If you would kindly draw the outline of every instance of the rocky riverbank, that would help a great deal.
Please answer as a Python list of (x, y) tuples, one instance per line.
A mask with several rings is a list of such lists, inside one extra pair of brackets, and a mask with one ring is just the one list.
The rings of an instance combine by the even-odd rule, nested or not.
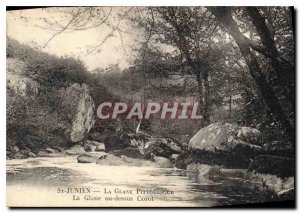
[(68, 155), (77, 156), (78, 163), (118, 166), (152, 167), (185, 169), (190, 173), (202, 176), (216, 177), (227, 176), (233, 171), (233, 177), (238, 174), (243, 179), (252, 182), (255, 187), (263, 193), (269, 192), (274, 199), (283, 200), (293, 200), (295, 195), (294, 192), (294, 159), (281, 156), (272, 155), (274, 150), (269, 151), (261, 141), (261, 135), (258, 130), (248, 127), (240, 127), (233, 124), (223, 123), (216, 123), (201, 129), (191, 139), (188, 145), (182, 143), (173, 138), (163, 137), (155, 137), (144, 134), (127, 134), (120, 132), (105, 136), (95, 132), (87, 137), (94, 140), (85, 140), (85, 142), (74, 143), (70, 148), (64, 149), (57, 147), (47, 148), (35, 154), (29, 150), (19, 150), (12, 158), (43, 157), (54, 157)]
[[(241, 127), (235, 124), (225, 123), (215, 123), (201, 129), (190, 139), (189, 143), (184, 143), (174, 138), (150, 135), (143, 133), (128, 133), (120, 128), (116, 128), (117, 124), (103, 125), (97, 123), (94, 116), (95, 105), (90, 93), (91, 89), (85, 84), (75, 83), (66, 88), (62, 88), (54, 92), (58, 99), (58, 106), (61, 106), (61, 110), (56, 109), (63, 116), (59, 116), (51, 111), (42, 110), (43, 120), (40, 121), (48, 127), (37, 131), (39, 135), (22, 133), (22, 137), (25, 141), (21, 143), (12, 141), (7, 148), (7, 159), (21, 159), (39, 157), (60, 157), (68, 155), (77, 156), (77, 163), (107, 165), (118, 165), (142, 167), (146, 166), (155, 167), (184, 169), (191, 173), (203, 176), (221, 176), (234, 169), (235, 173), (241, 174), (244, 179), (251, 181), (262, 190), (272, 191), (280, 199), (294, 199), (294, 151), (284, 143), (276, 141), (270, 142), (264, 141), (259, 130), (249, 127)], [(39, 97), (40, 85), (32, 79), (23, 77), (25, 66), (22, 62), (14, 59), (9, 59), (7, 64), (9, 81), (8, 85), (11, 99), (21, 96), (32, 101)]]
[(276, 150), (276, 146), (264, 143), (260, 132), (256, 129), (248, 127), (240, 127), (236, 125), (227, 123), (215, 123), (199, 130), (191, 139), (188, 146), (188, 153), (182, 166), (193, 172), (199, 173), (201, 175), (211, 175), (218, 176), (222, 175), (231, 169), (242, 171), (243, 178), (252, 182), (263, 192), (268, 191), (273, 194), (274, 199), (283, 200), (294, 200), (295, 196), (294, 189), (295, 161), (294, 158), (288, 158), (286, 153), (293, 153), (289, 147), (280, 145), (280, 152)]

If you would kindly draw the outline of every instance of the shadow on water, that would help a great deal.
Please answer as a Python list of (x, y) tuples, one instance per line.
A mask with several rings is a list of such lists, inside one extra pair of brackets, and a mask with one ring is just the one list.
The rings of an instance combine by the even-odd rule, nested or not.
[[(7, 174), (7, 186), (24, 185), (37, 188), (42, 186), (59, 187), (70, 187), (86, 185), (97, 187), (102, 186), (122, 187), (134, 189), (157, 190), (172, 190), (175, 192), (173, 196), (168, 196), (160, 195), (159, 199), (165, 201), (180, 201), (193, 204), (192, 206), (213, 206), (255, 203), (268, 201), (272, 200), (272, 196), (267, 193), (264, 194), (257, 190), (254, 185), (244, 179), (242, 174), (235, 172), (228, 173), (217, 177), (205, 177), (200, 175), (187, 173), (185, 170), (171, 169), (135, 167), (137, 168), (128, 167), (129, 175), (128, 177), (119, 171), (122, 168), (107, 166), (107, 167), (94, 164), (84, 165), (80, 165), (73, 159), (68, 159), (63, 162), (59, 160), (50, 159), (47, 161), (37, 159), (33, 160), (28, 160), (20, 163), (11, 162), (8, 167)], [(92, 170), (87, 173), (86, 170)]]
[(54, 167), (35, 167), (31, 168), (16, 168), (15, 170), (11, 171), (7, 171), (7, 184), (23, 184), (36, 186), (40, 185), (41, 186), (58, 186), (62, 185), (65, 186), (69, 186), (73, 184), (74, 184), (75, 179), (78, 183), (81, 178), (80, 177), (80, 173), (73, 171), (69, 169), (65, 169)]
[(208, 195), (200, 197), (195, 196), (195, 201), (198, 199), (214, 199), (210, 196), (217, 194), (218, 196), (214, 198), (217, 200), (218, 205), (231, 205), (253, 203), (257, 203), (266, 202), (274, 200), (273, 193), (269, 192), (263, 192), (255, 185), (242, 177), (231, 177), (237, 175), (233, 173), (234, 174), (227, 174), (219, 176), (213, 177), (204, 177), (199, 175), (193, 174), (188, 174), (189, 179), (196, 184), (191, 185), (193, 191), (196, 192), (205, 193)]

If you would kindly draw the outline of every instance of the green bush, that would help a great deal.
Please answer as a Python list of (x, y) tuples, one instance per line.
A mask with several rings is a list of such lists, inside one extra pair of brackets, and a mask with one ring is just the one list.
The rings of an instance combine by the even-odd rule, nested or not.
[(23, 45), (12, 39), (8, 39), (7, 56), (8, 57), (16, 58), (26, 63), (26, 67), (25, 74), (29, 77), (38, 82), (44, 88), (56, 88), (67, 87), (74, 83), (85, 83), (90, 84), (87, 81), (87, 77), (89, 74), (86, 68), (81, 61), (73, 58), (67, 57), (59, 57), (42, 52), (25, 45)]
[(42, 52), (25, 45), (19, 43), (12, 39), (8, 38), (7, 53), (7, 57), (17, 59), (25, 63), (25, 65), (22, 71), (26, 76), (38, 82), (39, 86), (39, 95), (33, 99), (16, 94), (14, 91), (8, 88), (7, 93), (7, 149), (12, 151), (15, 145), (21, 149), (28, 148), (37, 153), (40, 149), (53, 146), (65, 147), (70, 145), (70, 141), (66, 136), (66, 129), (70, 128), (73, 118), (70, 107), (76, 110), (76, 106), (72, 106), (66, 107), (65, 102), (76, 104), (77, 97), (67, 97), (63, 96), (63, 92), (66, 88), (75, 83), (81, 84), (84, 83), (90, 86), (91, 96), (97, 104), (112, 97), (105, 87), (100, 84), (100, 75), (89, 73), (81, 61), (73, 58), (59, 57)]

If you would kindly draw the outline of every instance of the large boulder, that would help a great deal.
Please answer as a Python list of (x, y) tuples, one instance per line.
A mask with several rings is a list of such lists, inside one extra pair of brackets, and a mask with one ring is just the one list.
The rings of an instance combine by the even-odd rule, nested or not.
[(68, 109), (67, 116), (71, 120), (71, 124), (70, 128), (66, 132), (67, 136), (72, 142), (76, 143), (82, 141), (88, 137), (88, 133), (94, 124), (95, 123), (94, 112), (95, 107), (94, 102), (90, 94), (89, 87), (85, 84), (81, 84), (75, 83), (69, 87), (61, 90), (62, 101), (63, 99), (62, 105), (67, 111)]
[[(254, 143), (245, 142), (243, 138), (252, 134), (246, 134), (245, 128), (243, 126), (242, 128), (236, 125), (227, 123), (215, 123), (201, 129), (192, 137), (189, 143), (188, 147), (190, 155), (191, 162), (196, 163), (206, 164), (213, 165), (222, 165), (228, 168), (248, 168), (249, 165), (252, 159), (263, 151), (262, 147), (254, 144)], [(252, 133), (257, 131), (251, 130)]]
[(251, 172), (266, 174), (276, 175), (278, 177), (283, 178), (290, 177), (294, 177), (295, 173), (295, 159), (291, 158), (281, 157), (269, 155), (260, 155), (255, 158), (251, 164), (248, 170)]

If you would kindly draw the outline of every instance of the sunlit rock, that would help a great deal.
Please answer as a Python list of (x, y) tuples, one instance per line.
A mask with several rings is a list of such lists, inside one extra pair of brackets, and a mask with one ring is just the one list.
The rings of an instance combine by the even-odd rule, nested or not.
[(254, 128), (248, 127), (240, 127), (238, 131), (237, 137), (246, 142), (259, 145), (262, 145), (262, 136), (260, 131)]
[(77, 158), (78, 163), (96, 163), (97, 160), (102, 156), (108, 155), (107, 154), (103, 152), (101, 153), (94, 154), (90, 153), (86, 153), (79, 156)]
[(156, 163), (160, 166), (158, 167), (165, 168), (173, 168), (173, 164), (172, 163), (169, 159), (162, 157), (158, 156), (154, 156), (153, 158), (155, 162)]
[[(247, 142), (241, 139), (241, 137), (249, 133), (251, 131), (245, 131), (244, 127), (242, 128), (237, 125), (228, 123), (215, 123), (210, 125), (199, 130), (191, 139), (188, 146), (189, 149), (191, 162), (196, 163), (206, 164), (213, 165), (222, 165), (226, 167), (233, 168), (248, 168), (249, 165), (252, 159), (263, 151), (262, 147), (255, 144)], [(252, 130), (252, 133), (257, 131)]]
[(73, 146), (67, 150), (66, 149), (66, 154), (71, 155), (80, 155), (85, 153), (84, 147), (80, 145), (75, 145)]
[(72, 124), (70, 129), (67, 132), (72, 142), (79, 142), (87, 138), (88, 133), (92, 127), (95, 121), (94, 116), (94, 102), (92, 99), (88, 86), (85, 84), (80, 85), (77, 83), (69, 87), (65, 90), (61, 90), (63, 102), (62, 105), (66, 110), (70, 110), (67, 112)]

